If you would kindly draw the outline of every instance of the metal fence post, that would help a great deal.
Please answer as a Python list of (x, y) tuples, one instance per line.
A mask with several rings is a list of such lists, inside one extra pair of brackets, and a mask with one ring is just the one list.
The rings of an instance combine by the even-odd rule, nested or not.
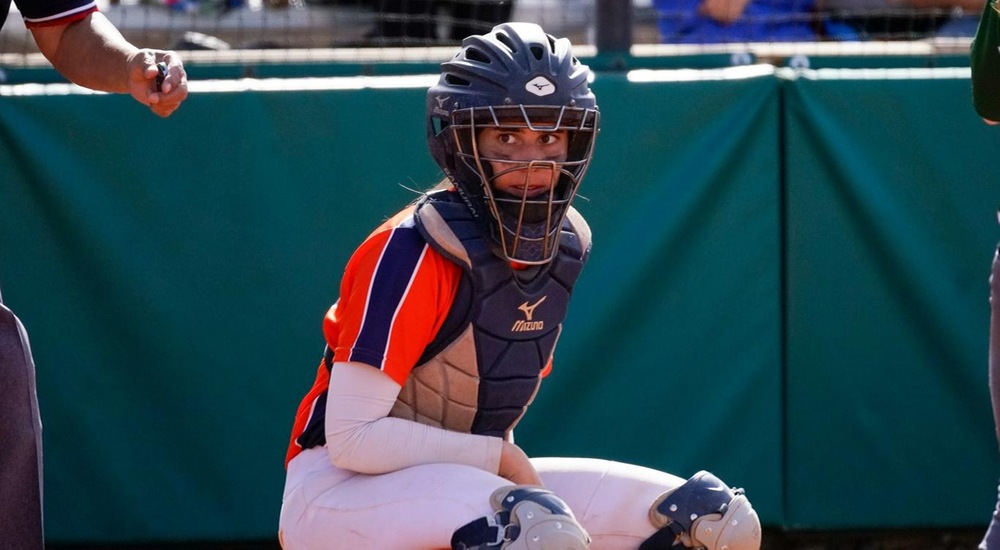
[(599, 54), (628, 54), (632, 45), (633, 37), (632, 33), (633, 17), (632, 0), (596, 0), (596, 37), (595, 44)]

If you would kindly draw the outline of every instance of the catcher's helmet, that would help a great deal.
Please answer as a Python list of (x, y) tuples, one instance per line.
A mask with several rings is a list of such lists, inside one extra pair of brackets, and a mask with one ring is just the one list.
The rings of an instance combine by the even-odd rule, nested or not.
[[(440, 80), (427, 92), (427, 138), (432, 157), (454, 183), (500, 255), (510, 260), (526, 264), (545, 264), (554, 256), (565, 215), (591, 160), (594, 142), (599, 126), (599, 113), (595, 98), (588, 85), (590, 70), (571, 54), (569, 41), (546, 34), (538, 25), (526, 23), (509, 23), (496, 26), (489, 34), (467, 37), (454, 58), (442, 64)], [(485, 158), (480, 154), (476, 140), (479, 131), (487, 127), (568, 132), (568, 155), (565, 161), (532, 162)], [(558, 182), (550, 192), (540, 196), (528, 197), (499, 192), (490, 184), (495, 177), (493, 164), (506, 166), (501, 173), (538, 170), (538, 163), (558, 174)]]

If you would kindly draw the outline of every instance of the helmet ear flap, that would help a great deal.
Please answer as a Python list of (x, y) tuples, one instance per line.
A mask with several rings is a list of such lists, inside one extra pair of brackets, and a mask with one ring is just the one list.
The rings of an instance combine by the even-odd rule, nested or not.
[(439, 135), (446, 130), (447, 130), (450, 125), (450, 119), (445, 117), (437, 116), (432, 116), (430, 119), (431, 127), (431, 131), (434, 136), (438, 136)]

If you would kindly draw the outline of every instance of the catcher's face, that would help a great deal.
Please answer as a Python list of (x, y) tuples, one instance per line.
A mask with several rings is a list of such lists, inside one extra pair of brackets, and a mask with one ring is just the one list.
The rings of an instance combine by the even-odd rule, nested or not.
[(558, 183), (561, 163), (567, 160), (569, 136), (567, 130), (547, 131), (537, 131), (526, 128), (496, 127), (486, 127), (481, 130), (478, 137), (478, 148), (480, 157), (490, 165), (493, 175), (491, 182), (494, 189), (517, 197), (532, 198), (548, 192)]

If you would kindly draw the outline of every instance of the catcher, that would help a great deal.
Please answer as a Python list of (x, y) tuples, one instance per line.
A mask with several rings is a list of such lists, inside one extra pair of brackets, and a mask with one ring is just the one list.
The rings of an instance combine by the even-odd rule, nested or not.
[(338, 299), (323, 320), (327, 346), (314, 385), (299, 406), (289, 447), (279, 535), (284, 549), (657, 549), (695, 547), (716, 550), (758, 550), (761, 537), (759, 519), (744, 494), (704, 470), (686, 480), (664, 472), (624, 463), (584, 458), (529, 458), (514, 442), (512, 433), (552, 366), (552, 356), (574, 285), (590, 253), (591, 231), (571, 203), (590, 162), (599, 125), (599, 110), (588, 84), (589, 69), (572, 56), (569, 40), (553, 38), (535, 24), (511, 23), (465, 39), (458, 55), (443, 64), (439, 82), (427, 92), (427, 137), (431, 155), (447, 176), (441, 184), (376, 229), (356, 250), (345, 269)]

